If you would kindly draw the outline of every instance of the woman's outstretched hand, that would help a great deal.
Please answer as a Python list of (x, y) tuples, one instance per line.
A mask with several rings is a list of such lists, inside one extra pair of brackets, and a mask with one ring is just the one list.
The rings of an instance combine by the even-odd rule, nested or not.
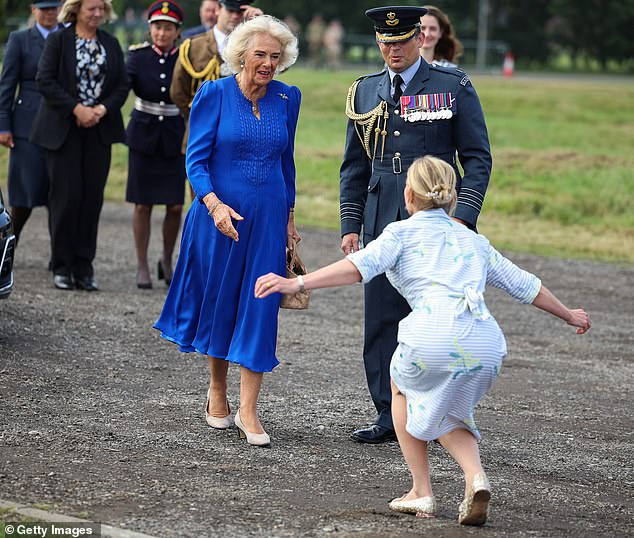
[(591, 327), (590, 317), (584, 309), (568, 309), (547, 287), (542, 284), (540, 290), (532, 303), (536, 307), (557, 316), (568, 324), (577, 328), (576, 334), (585, 334)]
[(239, 241), (238, 233), (233, 224), (232, 219), (239, 221), (245, 219), (229, 206), (223, 203), (217, 207), (214, 212), (213, 217), (216, 228), (223, 234), (231, 238), (235, 241)]
[(583, 334), (587, 332), (591, 327), (590, 316), (582, 309), (569, 309), (570, 319), (566, 322), (572, 326), (577, 327), (576, 334)]
[(259, 277), (256, 282), (254, 292), (256, 298), (264, 298), (273, 293), (280, 293), (288, 295), (293, 294), (299, 291), (299, 283), (296, 278), (290, 279), (284, 278), (273, 273), (269, 273)]
[(231, 238), (235, 241), (239, 240), (238, 234), (233, 224), (232, 219), (240, 221), (245, 219), (229, 206), (220, 201), (214, 193), (210, 193), (202, 199), (214, 221), (216, 228), (224, 235)]

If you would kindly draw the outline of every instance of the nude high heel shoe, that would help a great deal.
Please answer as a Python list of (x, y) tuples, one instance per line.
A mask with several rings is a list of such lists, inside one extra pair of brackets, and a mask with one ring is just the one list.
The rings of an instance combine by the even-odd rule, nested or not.
[(246, 438), (247, 443), (254, 446), (266, 447), (270, 446), (270, 439), (269, 435), (265, 432), (261, 434), (252, 433), (246, 430), (246, 429), (240, 418), (239, 411), (238, 409), (235, 418), (235, 423), (238, 429), (238, 432), (241, 439)]
[(218, 429), (228, 429), (233, 425), (233, 421), (231, 417), (229, 404), (227, 400), (227, 408), (230, 414), (225, 417), (220, 418), (212, 416), (208, 413), (209, 405), (210, 393), (208, 389), (205, 410), (205, 415), (207, 424), (213, 428)]
[(469, 488), (466, 495), (459, 508), (458, 522), (463, 525), (471, 525), (480, 526), (485, 524), (488, 514), (488, 505), (491, 495), (491, 489), (488, 479), (484, 473), (479, 473), (474, 476), (472, 484)]

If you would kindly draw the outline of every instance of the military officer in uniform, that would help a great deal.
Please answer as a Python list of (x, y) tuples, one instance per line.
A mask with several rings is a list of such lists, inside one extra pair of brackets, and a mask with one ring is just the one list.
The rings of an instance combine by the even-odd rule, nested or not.
[(186, 134), (183, 141), (183, 153), (185, 153), (187, 144), (188, 122), (191, 104), (198, 88), (205, 80), (215, 80), (232, 74), (230, 70), (223, 62), (221, 55), (227, 37), (236, 26), (245, 20), (250, 19), (263, 13), (260, 9), (249, 5), (254, 0), (220, 0), (220, 7), (216, 24), (206, 33), (186, 40), (182, 43), (174, 70), (170, 93), (171, 99), (178, 107), (186, 122)]
[(217, 22), (217, 13), (219, 9), (219, 0), (202, 0), (199, 11), (201, 25), (183, 31), (182, 35), (184, 39), (193, 37), (204, 33), (210, 30)]
[[(403, 195), (408, 167), (418, 156), (432, 155), (450, 163), (457, 172), (459, 193), (454, 219), (475, 230), (489, 180), (492, 162), (486, 126), (479, 99), (467, 75), (460, 69), (430, 65), (418, 55), (424, 38), (420, 30), (420, 18), (427, 11), (423, 8), (406, 6), (372, 8), (365, 13), (374, 23), (377, 43), (385, 60), (386, 70), (360, 78), (351, 85), (346, 104), (348, 120), (345, 151), (340, 173), (341, 248), (346, 255), (378, 237), (388, 223), (408, 217)], [(352, 437), (356, 442), (381, 443), (395, 439), (390, 407), (391, 401), (389, 366), (396, 344), (398, 323), (410, 312), (409, 306), (383, 275), (365, 285), (365, 314), (364, 361), (369, 390), (377, 411), (377, 417), (371, 425), (354, 431)], [(464, 171), (464, 177), (460, 176), (456, 155)]]
[(17, 240), (34, 207), (47, 205), (49, 179), (44, 157), (44, 150), (28, 140), (41, 99), (35, 80), (39, 60), (43, 50), (47, 36), (62, 26), (56, 20), (62, 2), (57, 0), (34, 1), (30, 6), (36, 24), (31, 28), (14, 32), (10, 34), (2, 64), (2, 74), (0, 80), (0, 144), (10, 149), (8, 178), (9, 198), (14, 229)]
[(183, 10), (174, 0), (156, 0), (148, 7), (148, 22), (152, 41), (130, 47), (126, 66), (132, 89), (135, 94), (134, 108), (126, 131), (126, 141), (129, 151), (126, 200), (135, 204), (132, 222), (137, 256), (137, 268), (136, 283), (139, 289), (152, 289), (148, 259), (148, 250), (151, 228), (151, 214), (154, 205), (166, 205), (166, 210), (163, 225), (163, 251), (157, 265), (158, 278), (169, 284), (172, 276), (172, 256), (180, 225), (185, 188), (185, 159), (181, 152), (181, 145), (184, 134), (184, 121), (179, 110), (170, 100), (169, 91), (173, 70), (178, 54), (176, 43), (183, 20)]

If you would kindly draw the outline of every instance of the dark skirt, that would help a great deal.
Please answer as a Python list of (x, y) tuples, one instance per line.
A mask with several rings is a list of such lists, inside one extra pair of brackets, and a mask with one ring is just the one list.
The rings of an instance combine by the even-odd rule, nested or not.
[(11, 149), (10, 154), (8, 172), (8, 185), (9, 205), (13, 207), (31, 208), (48, 205), (49, 179), (45, 162), (45, 150), (23, 138), (14, 138), (15, 147)]
[(174, 157), (167, 158), (147, 155), (134, 150), (129, 149), (128, 176), (126, 195), (126, 200), (135, 204), (148, 205), (182, 205), (184, 201), (184, 191), (186, 175), (185, 168), (185, 157), (181, 154)]

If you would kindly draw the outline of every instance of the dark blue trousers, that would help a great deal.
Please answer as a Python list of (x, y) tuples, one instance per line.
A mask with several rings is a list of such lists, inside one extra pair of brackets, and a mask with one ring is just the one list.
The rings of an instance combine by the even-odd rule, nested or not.
[(392, 356), (397, 346), (398, 323), (412, 311), (405, 300), (392, 286), (384, 275), (379, 275), (365, 285), (365, 314), (364, 363), (369, 391), (377, 411), (377, 416), (374, 423), (393, 430), (391, 410), (390, 365)]

